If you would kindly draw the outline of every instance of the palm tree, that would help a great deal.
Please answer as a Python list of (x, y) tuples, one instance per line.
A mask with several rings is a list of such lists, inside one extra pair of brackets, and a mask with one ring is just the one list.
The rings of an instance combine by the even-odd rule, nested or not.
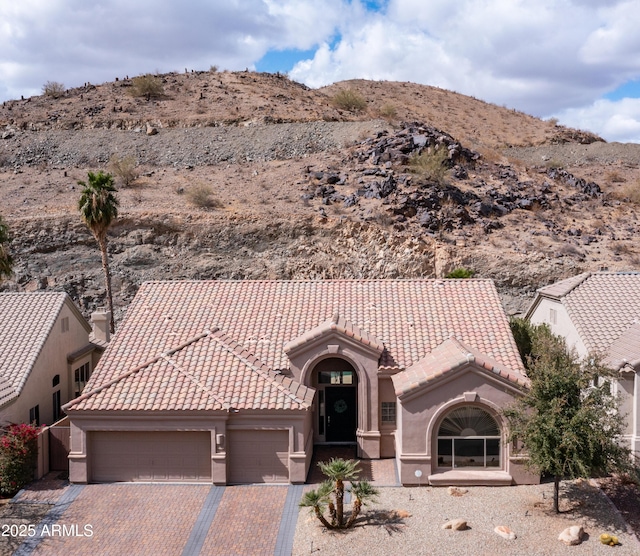
[(105, 283), (108, 308), (111, 314), (110, 327), (112, 334), (115, 330), (113, 304), (111, 286), (111, 278), (108, 264), (107, 245), (107, 232), (111, 224), (117, 217), (118, 200), (115, 195), (114, 181), (112, 176), (101, 171), (96, 174), (88, 171), (88, 183), (77, 181), (83, 188), (78, 204), (81, 217), (92, 233), (97, 241), (101, 252), (103, 269), (105, 277)]
[(0, 215), (0, 280), (4, 277), (9, 277), (12, 273), (13, 260), (8, 251), (9, 236), (8, 227), (3, 221)]
[[(299, 506), (304, 507), (310, 507), (324, 526), (330, 529), (343, 529), (352, 527), (361, 510), (362, 506), (375, 499), (379, 492), (367, 481), (353, 482), (357, 478), (359, 473), (357, 461), (334, 458), (327, 462), (322, 462), (318, 464), (321, 470), (329, 479), (321, 484), (318, 489), (306, 492)], [(344, 503), (345, 481), (352, 481), (351, 493), (355, 497), (351, 514), (346, 523), (344, 517)], [(328, 507), (329, 519), (325, 517), (323, 512)]]

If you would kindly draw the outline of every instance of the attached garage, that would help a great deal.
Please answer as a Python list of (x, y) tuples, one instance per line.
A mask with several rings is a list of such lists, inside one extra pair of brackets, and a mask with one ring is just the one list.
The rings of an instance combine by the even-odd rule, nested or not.
[(289, 483), (289, 432), (285, 430), (230, 430), (228, 437), (228, 482), (237, 484), (256, 483)]
[(122, 481), (181, 482), (211, 482), (211, 432), (176, 432), (132, 432), (98, 431), (90, 433), (91, 453), (91, 481), (96, 482)]

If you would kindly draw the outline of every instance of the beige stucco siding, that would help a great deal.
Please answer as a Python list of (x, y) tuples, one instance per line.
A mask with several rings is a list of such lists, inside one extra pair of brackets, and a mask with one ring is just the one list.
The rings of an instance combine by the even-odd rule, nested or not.
[[(583, 342), (564, 305), (558, 301), (542, 297), (530, 316), (530, 322), (535, 325), (542, 324), (547, 324), (550, 328), (552, 333), (564, 337), (568, 347), (575, 348), (579, 357), (583, 357), (587, 355), (587, 350)], [(554, 318), (552, 311), (556, 311)]]
[[(13, 423), (29, 422), (29, 412), (32, 407), (39, 405), (40, 424), (51, 424), (53, 417), (53, 393), (60, 389), (62, 406), (70, 400), (72, 395), (73, 379), (70, 366), (67, 361), (68, 355), (88, 345), (89, 341), (89, 326), (78, 320), (78, 314), (65, 303), (62, 308), (35, 362), (19, 397), (0, 411), (0, 423)], [(68, 331), (62, 332), (62, 323), (64, 318), (68, 319)], [(60, 375), (60, 383), (53, 388), (52, 382), (55, 375)], [(88, 354), (85, 359), (90, 360), (92, 355)]]

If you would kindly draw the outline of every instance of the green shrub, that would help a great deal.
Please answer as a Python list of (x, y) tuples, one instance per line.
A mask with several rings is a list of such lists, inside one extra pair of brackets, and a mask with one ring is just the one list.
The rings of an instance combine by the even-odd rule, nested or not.
[(116, 154), (113, 154), (110, 159), (108, 165), (108, 169), (111, 174), (116, 176), (120, 181), (123, 187), (127, 187), (133, 184), (139, 176), (136, 159), (132, 155), (121, 157)]
[(34, 425), (20, 424), (18, 425), (10, 425), (7, 431), (0, 439), (0, 493), (7, 496), (13, 495), (24, 486), (33, 480), (37, 459), (37, 438), (40, 428)]
[(459, 267), (454, 269), (447, 274), (446, 274), (445, 278), (450, 279), (465, 279), (472, 278), (475, 273), (475, 270), (468, 269), (461, 267)]
[(365, 110), (367, 106), (367, 102), (363, 96), (353, 89), (342, 89), (332, 97), (332, 103), (336, 108), (353, 112), (359, 112)]
[(164, 91), (162, 83), (160, 79), (150, 74), (147, 74), (142, 76), (134, 77), (131, 89), (131, 94), (136, 97), (159, 98), (164, 97)]
[(385, 104), (380, 108), (379, 112), (380, 116), (386, 119), (391, 120), (397, 117), (397, 110), (395, 106), (391, 104)]
[(220, 200), (214, 197), (212, 188), (208, 185), (204, 184), (199, 184), (194, 186), (187, 191), (187, 196), (190, 202), (195, 206), (201, 208), (220, 208), (224, 205)]
[(64, 84), (58, 82), (52, 81), (48, 81), (43, 85), (42, 90), (44, 95), (49, 97), (56, 98), (63, 96), (66, 90)]
[(438, 149), (428, 149), (418, 154), (414, 154), (409, 161), (409, 166), (412, 172), (420, 175), (430, 181), (440, 184), (444, 183), (449, 169), (449, 161), (447, 149), (443, 146)]

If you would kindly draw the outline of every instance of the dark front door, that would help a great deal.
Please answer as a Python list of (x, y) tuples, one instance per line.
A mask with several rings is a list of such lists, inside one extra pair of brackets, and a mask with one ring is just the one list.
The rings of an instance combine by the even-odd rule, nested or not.
[(325, 388), (325, 397), (327, 421), (326, 442), (356, 442), (356, 437), (357, 418), (356, 403), (356, 387), (352, 386), (328, 387)]

